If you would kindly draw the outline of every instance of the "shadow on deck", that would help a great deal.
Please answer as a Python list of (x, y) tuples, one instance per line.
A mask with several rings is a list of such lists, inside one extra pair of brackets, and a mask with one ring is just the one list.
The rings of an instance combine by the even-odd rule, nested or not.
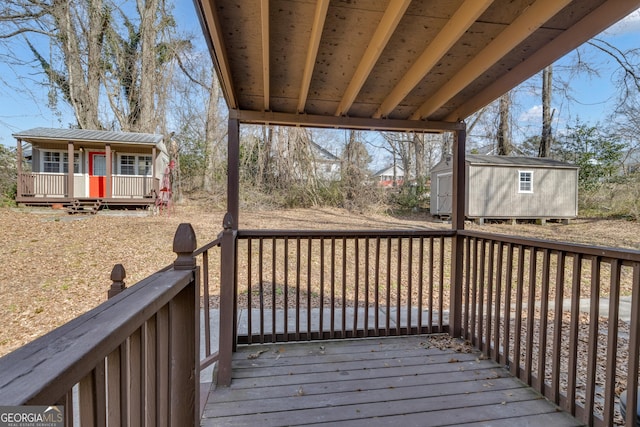
[(536, 426), (574, 426), (582, 424), (512, 376), (504, 369), (478, 352), (446, 336), (410, 336), (284, 344), (278, 343), (239, 347), (233, 358), (233, 379), (230, 387), (219, 387), (209, 395), (202, 419), (202, 426), (256, 425), (265, 426), (288, 425), (311, 425), (388, 426), (484, 425), (501, 426), (523, 425)]

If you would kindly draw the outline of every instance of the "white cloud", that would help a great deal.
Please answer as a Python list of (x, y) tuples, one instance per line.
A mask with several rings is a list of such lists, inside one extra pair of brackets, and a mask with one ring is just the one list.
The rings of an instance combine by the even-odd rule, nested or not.
[(521, 122), (541, 122), (542, 116), (542, 105), (536, 105), (523, 112), (517, 119)]
[(605, 31), (606, 34), (611, 35), (620, 35), (632, 33), (640, 32), (640, 8), (639, 8), (617, 23), (615, 24)]

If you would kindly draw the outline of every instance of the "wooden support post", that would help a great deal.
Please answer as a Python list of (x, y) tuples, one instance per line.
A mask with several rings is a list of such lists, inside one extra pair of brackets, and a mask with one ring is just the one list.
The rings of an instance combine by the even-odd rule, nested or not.
[(112, 183), (113, 167), (111, 145), (106, 143), (105, 148), (105, 160), (106, 164), (105, 191), (104, 198), (112, 198)]
[(222, 235), (221, 248), (221, 284), (220, 307), (219, 342), (219, 357), (216, 384), (224, 386), (230, 386), (232, 370), (231, 372), (232, 355), (235, 344), (235, 273), (236, 238), (237, 231), (233, 229), (234, 222), (231, 214), (227, 213), (224, 218), (223, 223), (224, 230)]
[(112, 280), (112, 284), (108, 292), (108, 299), (110, 299), (124, 290), (126, 287), (124, 280), (126, 277), (126, 272), (122, 264), (117, 264), (113, 267), (110, 278)]
[(227, 202), (227, 212), (231, 214), (232, 228), (237, 231), (239, 222), (239, 158), (240, 154), (239, 145), (239, 120), (230, 118), (228, 122), (228, 163)]
[(22, 140), (17, 138), (17, 148), (16, 152), (17, 158), (17, 192), (16, 197), (19, 198), (24, 194), (23, 181), (22, 173), (23, 155)]
[(68, 141), (68, 160), (67, 183), (67, 192), (66, 196), (69, 198), (74, 198), (74, 145), (72, 141)]
[(463, 230), (465, 218), (466, 176), (465, 153), (466, 130), (458, 130), (455, 137), (453, 153), (453, 184), (452, 227), (457, 233), (453, 238), (452, 247), (450, 305), (450, 335), (454, 337), (460, 337), (462, 333), (462, 309), (464, 240), (457, 232)]
[(199, 308), (200, 292), (198, 268), (193, 253), (197, 248), (195, 232), (190, 224), (181, 223), (176, 231), (173, 244), (173, 250), (177, 256), (174, 262), (174, 270), (194, 270), (193, 282), (183, 289), (169, 304), (170, 370), (169, 378), (170, 388), (170, 426), (191, 425), (200, 426), (199, 395), (200, 367), (199, 360), (200, 315)]

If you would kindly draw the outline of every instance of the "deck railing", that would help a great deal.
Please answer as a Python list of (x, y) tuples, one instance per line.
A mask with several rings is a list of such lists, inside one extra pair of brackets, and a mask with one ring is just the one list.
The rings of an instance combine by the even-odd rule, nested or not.
[(67, 174), (41, 173), (22, 173), (18, 178), (18, 196), (60, 196), (62, 197), (67, 195)]
[(150, 197), (154, 191), (157, 193), (159, 189), (159, 180), (153, 177), (149, 176), (114, 175), (112, 178), (112, 187), (113, 197)]
[[(199, 275), (194, 256), (196, 242), (193, 230), (188, 224), (181, 224), (176, 233), (173, 247), (178, 256), (172, 266), (154, 274), (120, 293), (94, 309), (0, 359), (0, 405), (65, 405), (66, 426), (77, 425), (87, 426), (94, 425), (199, 425), (199, 356), (197, 351), (199, 342)], [(123, 277), (122, 270), (115, 269), (116, 288), (121, 286)]]
[(448, 323), (444, 307), (448, 292), (444, 279), (450, 268), (450, 237), (454, 234), (449, 231), (275, 231), (240, 230), (237, 236), (237, 325), (238, 343), (256, 343), (416, 334), (446, 332)]
[[(508, 367), (511, 373), (588, 425), (607, 426), (622, 421), (615, 412), (618, 393), (628, 388), (628, 413), (635, 414), (640, 338), (640, 252), (519, 238), (467, 231), (459, 231), (464, 238), (463, 337), (470, 341), (488, 357)], [(626, 425), (636, 425), (632, 415)], [(624, 314), (621, 305), (627, 306), (630, 312)]]

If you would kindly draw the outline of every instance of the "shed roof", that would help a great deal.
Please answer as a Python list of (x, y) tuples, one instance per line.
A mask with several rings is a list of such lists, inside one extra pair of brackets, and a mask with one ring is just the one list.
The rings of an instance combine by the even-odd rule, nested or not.
[(23, 131), (13, 134), (14, 137), (31, 143), (61, 141), (82, 142), (119, 143), (147, 145), (160, 145), (163, 141), (163, 136), (156, 134), (125, 132), (94, 130), (46, 128), (40, 127)]
[(578, 169), (577, 166), (569, 163), (549, 158), (529, 157), (501, 156), (496, 156), (478, 155), (468, 154), (466, 158), (467, 163), (475, 165), (509, 166), (542, 167), (569, 168), (574, 169)]
[(245, 122), (352, 128), (410, 130), (445, 129), (444, 123), (457, 123), (638, 8), (639, 0), (296, 0), (194, 0), (231, 116)]

